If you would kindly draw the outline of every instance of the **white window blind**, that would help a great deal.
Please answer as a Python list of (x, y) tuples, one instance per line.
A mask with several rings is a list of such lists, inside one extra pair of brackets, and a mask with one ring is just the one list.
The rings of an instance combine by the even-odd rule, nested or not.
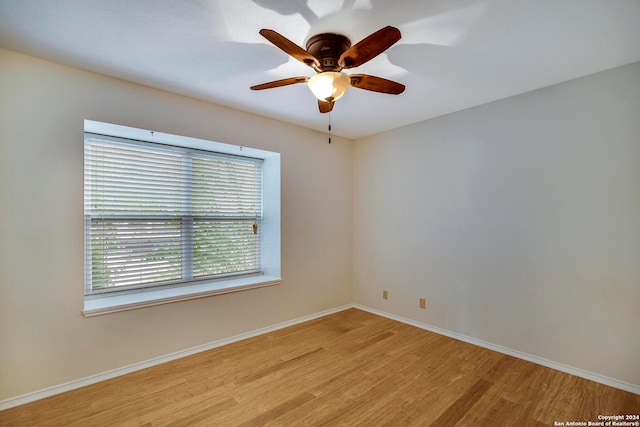
[(85, 295), (91, 295), (142, 288), (194, 283), (206, 280), (231, 276), (261, 273), (262, 160), (192, 149), (85, 133)]

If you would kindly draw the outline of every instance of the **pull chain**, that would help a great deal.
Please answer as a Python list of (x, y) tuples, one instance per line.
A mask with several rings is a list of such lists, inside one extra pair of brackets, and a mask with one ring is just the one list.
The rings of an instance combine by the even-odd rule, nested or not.
[(329, 119), (328, 130), (329, 137), (328, 138), (328, 143), (331, 144), (331, 112), (329, 112), (328, 115)]

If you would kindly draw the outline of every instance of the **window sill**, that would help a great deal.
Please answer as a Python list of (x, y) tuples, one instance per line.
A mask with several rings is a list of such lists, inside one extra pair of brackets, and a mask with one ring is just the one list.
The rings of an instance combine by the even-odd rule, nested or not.
[(196, 285), (155, 290), (129, 294), (102, 297), (89, 299), (85, 299), (83, 312), (84, 317), (89, 317), (164, 304), (222, 294), (275, 285), (281, 283), (282, 279), (279, 277), (262, 275), (212, 282)]

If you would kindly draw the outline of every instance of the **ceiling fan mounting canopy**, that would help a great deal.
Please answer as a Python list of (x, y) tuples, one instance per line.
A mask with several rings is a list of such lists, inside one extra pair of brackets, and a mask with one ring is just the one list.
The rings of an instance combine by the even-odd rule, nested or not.
[[(292, 77), (252, 86), (251, 90), (262, 90), (300, 83), (309, 82), (309, 86), (318, 99), (318, 106), (321, 113), (331, 112), (335, 100), (342, 96), (348, 86), (376, 92), (396, 95), (404, 92), (405, 86), (397, 82), (366, 74), (357, 74), (345, 75), (342, 70), (356, 67), (376, 57), (397, 42), (401, 37), (400, 31), (394, 27), (388, 26), (379, 30), (352, 46), (350, 39), (343, 35), (330, 33), (324, 33), (313, 36), (306, 42), (306, 50), (273, 30), (263, 28), (259, 33), (274, 45), (296, 59), (313, 68), (319, 74), (312, 78), (305, 76)], [(328, 82), (332, 82), (330, 87), (326, 86)], [(324, 84), (323, 88), (315, 87)]]
[(312, 37), (307, 41), (306, 48), (307, 52), (318, 60), (319, 65), (311, 65), (318, 72), (323, 72), (332, 71), (339, 72), (345, 67), (339, 63), (340, 56), (351, 47), (351, 41), (346, 37), (342, 35), (330, 33), (322, 33)]

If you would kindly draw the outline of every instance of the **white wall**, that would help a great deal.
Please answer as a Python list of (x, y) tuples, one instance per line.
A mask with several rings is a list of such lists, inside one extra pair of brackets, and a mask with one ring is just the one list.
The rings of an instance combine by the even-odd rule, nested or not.
[[(354, 147), (354, 296), (355, 302), (475, 338), (640, 386), (640, 62), (359, 140)], [(418, 309), (418, 297), (427, 297), (427, 310)], [(381, 298), (383, 289), (390, 291), (387, 302)]]
[[(6, 51), (0, 49), (0, 400), (211, 342), (351, 302), (352, 142), (335, 137), (329, 146), (326, 135), (222, 107)], [(83, 319), (83, 119), (89, 119), (280, 152), (282, 156), (282, 285)]]

